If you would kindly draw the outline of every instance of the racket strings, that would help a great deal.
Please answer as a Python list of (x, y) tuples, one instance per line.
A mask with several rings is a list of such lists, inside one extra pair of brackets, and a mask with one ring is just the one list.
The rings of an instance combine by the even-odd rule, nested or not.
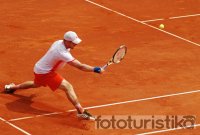
[(113, 62), (115, 63), (119, 63), (124, 57), (126, 53), (126, 49), (127, 48), (123, 47), (119, 49), (115, 54), (113, 58)]

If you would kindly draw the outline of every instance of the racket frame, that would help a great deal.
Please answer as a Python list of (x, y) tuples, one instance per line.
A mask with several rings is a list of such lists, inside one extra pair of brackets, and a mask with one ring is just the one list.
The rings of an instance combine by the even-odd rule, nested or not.
[(114, 63), (114, 58), (117, 53), (120, 49), (125, 48), (125, 53), (123, 57), (121, 58), (119, 62), (117, 62), (118, 63), (123, 59), (127, 52), (127, 47), (125, 45), (121, 45), (115, 52), (112, 57), (107, 63), (108, 64), (106, 64), (101, 68), (105, 70), (106, 68), (112, 64), (117, 63), (115, 62)]

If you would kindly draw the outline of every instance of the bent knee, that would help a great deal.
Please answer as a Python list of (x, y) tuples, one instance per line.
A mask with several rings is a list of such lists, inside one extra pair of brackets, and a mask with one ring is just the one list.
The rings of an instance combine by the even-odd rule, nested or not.
[(63, 80), (61, 84), (61, 88), (64, 89), (70, 90), (74, 88), (73, 87), (68, 81), (64, 80)]

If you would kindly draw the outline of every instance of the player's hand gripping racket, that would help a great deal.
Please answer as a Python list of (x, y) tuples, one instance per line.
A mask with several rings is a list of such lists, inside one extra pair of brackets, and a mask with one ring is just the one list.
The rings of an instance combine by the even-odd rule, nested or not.
[(108, 66), (112, 64), (116, 64), (120, 62), (124, 57), (125, 56), (127, 51), (127, 47), (124, 45), (123, 45), (119, 47), (116, 51), (113, 56), (108, 62), (108, 63), (101, 68), (104, 70), (108, 67)]

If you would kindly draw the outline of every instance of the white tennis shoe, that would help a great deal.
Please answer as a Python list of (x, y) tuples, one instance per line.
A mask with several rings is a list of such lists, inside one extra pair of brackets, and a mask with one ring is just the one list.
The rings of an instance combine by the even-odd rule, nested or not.
[(15, 92), (16, 90), (11, 87), (16, 85), (13, 83), (10, 84), (6, 85), (5, 84), (4, 89), (5, 93), (11, 94)]
[(78, 118), (86, 120), (95, 120), (95, 116), (94, 118), (89, 112), (88, 113), (86, 109), (83, 113), (78, 113), (77, 116)]

